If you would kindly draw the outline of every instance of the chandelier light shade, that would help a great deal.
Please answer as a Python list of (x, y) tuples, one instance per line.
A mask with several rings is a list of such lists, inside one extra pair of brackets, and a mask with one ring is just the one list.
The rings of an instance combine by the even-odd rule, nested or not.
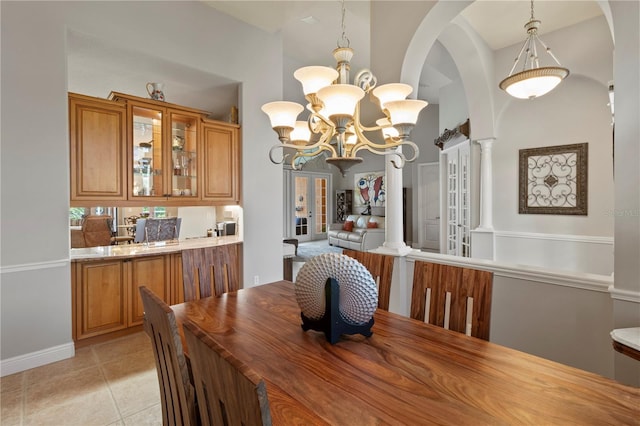
[[(531, 14), (530, 19), (525, 25), (528, 36), (515, 60), (508, 77), (500, 82), (499, 87), (513, 97), (521, 99), (533, 99), (542, 96), (551, 91), (565, 78), (569, 75), (569, 70), (561, 66), (559, 61), (551, 51), (540, 39), (538, 35), (538, 30), (542, 21), (534, 19), (534, 11), (533, 0), (531, 0)], [(538, 49), (536, 43), (539, 43), (546, 52), (555, 62), (558, 66), (539, 67)], [(514, 74), (514, 72), (521, 61), (523, 70)]]
[[(410, 133), (417, 121), (420, 110), (427, 106), (427, 101), (406, 100), (413, 90), (411, 86), (399, 83), (386, 84), (377, 87), (377, 78), (367, 69), (358, 72), (351, 84), (349, 73), (353, 51), (346, 36), (344, 23), (345, 7), (342, 0), (342, 36), (333, 52), (337, 65), (335, 69), (323, 66), (306, 66), (295, 71), (294, 76), (302, 85), (302, 89), (307, 101), (308, 117), (306, 121), (298, 121), (298, 115), (304, 110), (303, 106), (292, 102), (273, 102), (263, 105), (262, 110), (268, 115), (281, 143), (273, 146), (269, 152), (269, 159), (276, 164), (282, 164), (288, 157), (284, 153), (280, 160), (274, 159), (273, 153), (279, 149), (294, 149), (290, 165), (295, 169), (299, 169), (305, 158), (325, 154), (327, 163), (334, 165), (344, 174), (350, 166), (364, 161), (355, 155), (363, 149), (378, 155), (393, 155), (391, 162), (397, 169), (418, 158), (419, 150), (416, 144), (409, 140)], [(382, 116), (373, 127), (364, 126), (360, 119), (360, 103), (368, 93), (378, 102)], [(407, 156), (401, 151), (400, 146), (412, 147), (413, 155)], [(365, 133), (378, 134), (381, 142), (373, 142)]]

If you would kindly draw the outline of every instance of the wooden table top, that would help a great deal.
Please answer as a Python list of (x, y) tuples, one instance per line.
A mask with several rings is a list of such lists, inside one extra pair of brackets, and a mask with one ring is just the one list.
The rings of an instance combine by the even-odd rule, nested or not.
[(640, 389), (627, 386), (601, 376), (380, 310), (374, 316), (373, 337), (345, 336), (335, 345), (328, 344), (323, 333), (303, 330), (292, 282), (281, 281), (224, 295), (218, 298), (208, 298), (173, 306), (179, 325), (186, 317), (195, 322), (228, 350), (263, 377), (267, 385), (274, 424), (328, 424), (337, 425), (410, 424), (554, 424), (640, 425)]

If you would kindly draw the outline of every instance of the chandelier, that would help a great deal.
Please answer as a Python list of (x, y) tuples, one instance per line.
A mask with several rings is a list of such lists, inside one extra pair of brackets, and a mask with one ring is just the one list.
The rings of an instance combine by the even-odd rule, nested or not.
[[(560, 66), (560, 63), (548, 47), (542, 42), (538, 36), (538, 30), (542, 21), (534, 19), (534, 11), (533, 0), (531, 0), (531, 13), (530, 20), (524, 25), (528, 35), (512, 67), (508, 77), (500, 82), (499, 87), (510, 95), (520, 99), (532, 99), (544, 95), (552, 90), (565, 78), (569, 75), (569, 70)], [(544, 67), (540, 67), (536, 42), (538, 42), (555, 62), (559, 66)], [(522, 57), (523, 61), (522, 66), (522, 71), (513, 74)]]
[[(395, 83), (376, 86), (377, 80), (370, 70), (365, 69), (357, 73), (351, 85), (349, 81), (350, 61), (354, 54), (345, 30), (345, 6), (342, 0), (342, 35), (332, 53), (337, 63), (336, 69), (323, 66), (306, 66), (295, 71), (294, 76), (302, 85), (309, 113), (307, 121), (296, 120), (305, 107), (297, 103), (284, 101), (271, 102), (262, 106), (262, 110), (268, 115), (272, 126), (281, 143), (273, 146), (269, 152), (269, 158), (275, 164), (282, 164), (288, 156), (283, 154), (280, 160), (273, 159), (275, 150), (287, 148), (295, 150), (291, 162), (293, 169), (300, 169), (298, 160), (326, 153), (326, 162), (337, 167), (343, 175), (353, 165), (364, 161), (355, 155), (361, 150), (366, 150), (375, 154), (396, 156), (391, 162), (397, 168), (402, 168), (405, 163), (415, 160), (420, 152), (417, 145), (408, 139), (416, 123), (420, 111), (427, 106), (427, 101), (406, 99), (413, 89), (407, 84)], [(375, 125), (367, 127), (361, 123), (360, 102), (369, 93), (377, 103), (384, 116), (377, 120)], [(364, 133), (378, 132), (383, 142), (373, 142)], [(394, 149), (401, 146), (410, 146), (414, 154), (407, 158), (400, 149)]]

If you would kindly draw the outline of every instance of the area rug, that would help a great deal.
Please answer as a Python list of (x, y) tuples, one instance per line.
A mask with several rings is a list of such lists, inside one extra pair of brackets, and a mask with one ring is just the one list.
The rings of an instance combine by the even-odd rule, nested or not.
[(339, 247), (331, 246), (328, 244), (328, 240), (316, 240), (318, 241), (304, 242), (299, 243), (297, 251), (297, 255), (294, 259), (295, 262), (304, 262), (309, 259), (320, 254), (325, 253), (342, 253), (343, 249)]

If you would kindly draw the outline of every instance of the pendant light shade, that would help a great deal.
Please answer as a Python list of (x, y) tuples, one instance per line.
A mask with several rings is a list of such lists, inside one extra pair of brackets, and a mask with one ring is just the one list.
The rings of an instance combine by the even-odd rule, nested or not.
[[(569, 75), (569, 70), (561, 66), (560, 63), (548, 47), (542, 42), (538, 36), (538, 30), (541, 24), (540, 20), (535, 19), (534, 14), (533, 0), (531, 0), (531, 13), (530, 20), (524, 25), (528, 35), (514, 63), (508, 76), (500, 82), (499, 87), (513, 97), (520, 99), (533, 99), (545, 95), (551, 91), (565, 78)], [(536, 43), (539, 43), (544, 51), (553, 59), (558, 66), (554, 66), (540, 67), (539, 63), (538, 50)], [(514, 72), (522, 59), (522, 71), (515, 73)]]

